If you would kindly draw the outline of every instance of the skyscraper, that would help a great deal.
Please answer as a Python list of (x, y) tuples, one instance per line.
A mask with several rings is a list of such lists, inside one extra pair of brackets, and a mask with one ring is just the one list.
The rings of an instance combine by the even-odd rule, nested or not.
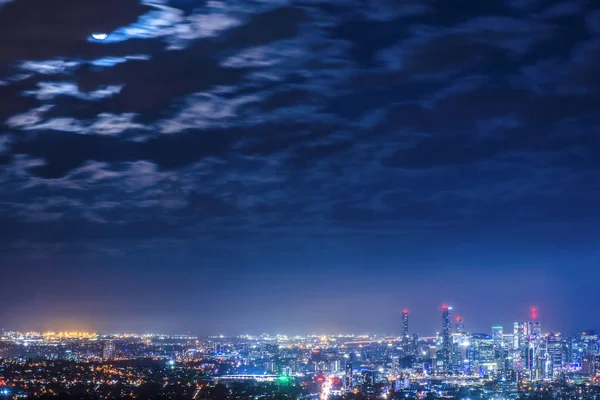
[(353, 370), (352, 363), (351, 361), (347, 361), (345, 367), (344, 387), (347, 391), (351, 391), (353, 388)]
[(546, 347), (548, 355), (548, 365), (550, 376), (548, 377), (555, 377), (563, 369), (566, 358), (564, 341), (559, 334), (552, 333), (547, 336), (547, 343)]
[(464, 333), (464, 322), (462, 317), (458, 316), (456, 318), (456, 332), (457, 334), (461, 334)]
[(546, 341), (542, 338), (540, 322), (537, 320), (538, 316), (538, 311), (536, 307), (531, 307), (531, 321), (527, 322), (526, 327), (526, 331), (528, 346), (526, 353), (526, 366), (529, 370), (529, 377), (532, 381), (536, 381), (542, 378), (545, 368), (544, 362), (545, 364)]
[(495, 348), (498, 349), (502, 347), (503, 333), (503, 327), (501, 326), (493, 326), (492, 329), (492, 336)]
[(104, 343), (103, 348), (103, 359), (106, 360), (114, 360), (116, 353), (116, 347), (113, 341), (109, 340)]
[(581, 341), (584, 349), (584, 353), (589, 354), (597, 355), (599, 352), (599, 337), (597, 333), (593, 330), (587, 330), (582, 333), (581, 337)]
[(452, 307), (448, 307), (445, 303), (442, 306), (442, 347), (441, 356), (443, 363), (443, 369), (445, 373), (450, 371), (452, 352), (452, 320), (451, 315)]
[(483, 375), (485, 372), (485, 366), (494, 363), (494, 350), (493, 339), (491, 335), (484, 333), (473, 333), (471, 338), (470, 361), (473, 372)]
[(582, 367), (581, 371), (583, 375), (589, 376), (593, 376), (596, 374), (595, 363), (595, 356), (592, 354), (585, 354), (582, 358)]
[(402, 321), (403, 325), (402, 330), (402, 336), (404, 340), (407, 340), (409, 338), (408, 317), (408, 310), (406, 309), (404, 309), (402, 315)]
[(375, 389), (375, 371), (371, 370), (366, 370), (368, 371), (363, 371), (362, 376), (363, 389), (362, 389), (364, 393), (374, 393)]

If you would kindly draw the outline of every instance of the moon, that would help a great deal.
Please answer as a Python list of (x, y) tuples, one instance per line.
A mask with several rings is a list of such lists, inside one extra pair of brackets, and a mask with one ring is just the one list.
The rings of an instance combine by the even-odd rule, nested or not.
[(95, 33), (91, 35), (93, 36), (92, 37), (97, 40), (103, 40), (107, 38), (108, 36), (108, 34), (104, 33)]

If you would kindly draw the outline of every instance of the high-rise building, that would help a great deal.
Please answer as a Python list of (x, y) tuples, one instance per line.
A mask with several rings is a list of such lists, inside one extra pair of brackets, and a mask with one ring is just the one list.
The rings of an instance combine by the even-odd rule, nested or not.
[(533, 321), (532, 327), (531, 330), (532, 334), (538, 337), (541, 336), (541, 326), (539, 321)]
[(548, 357), (548, 377), (553, 378), (557, 376), (564, 367), (566, 358), (565, 345), (564, 341), (560, 334), (551, 333), (547, 337), (547, 342), (546, 346)]
[(444, 304), (442, 307), (442, 333), (441, 337), (442, 341), (441, 356), (443, 364), (443, 371), (448, 372), (450, 371), (452, 355), (452, 321), (451, 314), (452, 308)]
[(353, 370), (352, 363), (351, 361), (347, 361), (345, 366), (344, 387), (347, 391), (351, 391), (353, 388)]
[(585, 352), (585, 347), (586, 347), (584, 343), (581, 339), (581, 337), (572, 337), (568, 339), (567, 348), (567, 359), (568, 363), (575, 364), (581, 366), (582, 358)]
[(599, 337), (597, 333), (593, 330), (587, 330), (582, 333), (581, 338), (582, 346), (583, 344), (584, 353), (589, 354), (597, 355), (599, 352)]
[(400, 370), (400, 360), (398, 356), (396, 355), (390, 357), (391, 361), (392, 370), (395, 374), (399, 372)]
[(412, 354), (419, 351), (419, 335), (413, 332), (412, 339), (410, 342), (409, 353)]
[(587, 376), (594, 376), (596, 373), (596, 368), (595, 364), (596, 356), (592, 354), (587, 354), (582, 357), (582, 370), (581, 368), (582, 374), (583, 374)]
[(363, 388), (362, 388), (364, 393), (374, 393), (375, 389), (375, 371), (371, 370), (367, 370), (362, 372), (362, 382)]
[(402, 330), (402, 336), (404, 340), (408, 340), (409, 336), (409, 331), (408, 310), (404, 308), (402, 315), (402, 325), (403, 323)]
[(511, 333), (504, 333), (502, 336), (502, 347), (512, 352), (514, 348), (513, 346), (514, 340), (514, 335)]
[(526, 367), (529, 372), (529, 380), (536, 381), (542, 379), (544, 375), (546, 359), (546, 342), (542, 336), (541, 331), (541, 326), (539, 320), (537, 322), (538, 312), (536, 307), (531, 307), (531, 321), (527, 322), (526, 327), (527, 346), (525, 359), (526, 361)]
[(103, 348), (103, 359), (106, 360), (114, 360), (116, 355), (116, 348), (115, 343), (111, 340), (109, 340), (104, 343)]
[(499, 349), (502, 347), (503, 339), (503, 327), (501, 326), (493, 326), (492, 329), (492, 337), (495, 349)]
[(457, 334), (461, 334), (464, 333), (464, 322), (462, 317), (458, 316), (456, 318), (456, 332)]
[(452, 361), (451, 370), (454, 373), (458, 373), (467, 372), (469, 365), (465, 361), (468, 355), (468, 350), (470, 343), (470, 338), (466, 334), (462, 333), (455, 333), (453, 336)]
[(473, 366), (477, 368), (475, 371), (476, 373), (481, 365), (493, 363), (494, 359), (494, 347), (493, 338), (489, 334), (481, 333), (474, 333), (472, 336), (472, 343), (470, 351), (470, 359)]
[(525, 347), (526, 345), (524, 324), (516, 322), (513, 325), (513, 344), (512, 348), (513, 368), (516, 371), (520, 371), (524, 368), (525, 362), (525, 354), (526, 352)]

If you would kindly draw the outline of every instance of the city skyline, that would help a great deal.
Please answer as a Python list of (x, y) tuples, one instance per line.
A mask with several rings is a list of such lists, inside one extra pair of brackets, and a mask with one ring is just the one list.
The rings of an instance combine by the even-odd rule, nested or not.
[(510, 327), (492, 326), (490, 332), (466, 332), (461, 315), (454, 317), (453, 306), (443, 303), (437, 311), (442, 329), (432, 337), (410, 332), (410, 315), (407, 309), (401, 311), (402, 335), (382, 337), (375, 335), (251, 335), (198, 337), (190, 334), (176, 335), (149, 333), (31, 332), (0, 332), (0, 396), (33, 397), (48, 394), (60, 396), (86, 392), (89, 398), (133, 398), (208, 399), (246, 399), (249, 392), (292, 400), (310, 400), (443, 399), (514, 400), (595, 399), (600, 393), (600, 338), (596, 331), (585, 331), (568, 337), (545, 329), (539, 321), (540, 310), (535, 305), (529, 308), (529, 321), (515, 322)]
[[(417, 331), (412, 324), (413, 314), (407, 308), (403, 308), (398, 315), (396, 331), (388, 332), (376, 328), (368, 331), (347, 331), (329, 332), (321, 330), (313, 331), (306, 331), (288, 332), (280, 330), (270, 331), (251, 332), (242, 330), (237, 332), (215, 331), (209, 333), (205, 332), (199, 336), (208, 337), (214, 337), (223, 336), (228, 337), (249, 335), (258, 337), (262, 335), (295, 337), (300, 336), (355, 336), (368, 335), (382, 337), (411, 338), (414, 333), (423, 337), (438, 336), (443, 338), (446, 327), (449, 335), (465, 333), (474, 334), (493, 332), (496, 328), (505, 328), (510, 329), (515, 324), (520, 324), (534, 321), (541, 324), (538, 306), (531, 306), (528, 310), (528, 317), (513, 320), (509, 323), (498, 323), (486, 327), (475, 322), (472, 326), (482, 329), (473, 328), (469, 325), (465, 325), (465, 319), (459, 311), (453, 314), (455, 308), (451, 305), (444, 303), (438, 308), (442, 313), (440, 325), (432, 331)], [(62, 329), (58, 327), (50, 329), (37, 330), (33, 329), (20, 329), (19, 332), (28, 332), (67, 333), (72, 332), (76, 333), (95, 334), (164, 334), (175, 335), (196, 334), (200, 333), (189, 330), (185, 332), (169, 331), (121, 330), (108, 330)], [(569, 336), (597, 330), (594, 326), (581, 329), (577, 327), (569, 327), (563, 330), (550, 326), (544, 326), (544, 330), (549, 334), (558, 334)], [(2, 331), (9, 332), (18, 330), (0, 327)]]
[(205, 335), (226, 332), (401, 332), (401, 310), (408, 309), (415, 332), (432, 332), (440, 327), (439, 304), (452, 304), (469, 331), (487, 332), (488, 327), (527, 320), (529, 306), (536, 305), (542, 325), (569, 334), (600, 326), (600, 268), (600, 111), (600, 7), (598, 2), (553, 0), (389, 0), (275, 1), (253, 0), (202, 1), (182, 0), (0, 0), (0, 328), (190, 332)]

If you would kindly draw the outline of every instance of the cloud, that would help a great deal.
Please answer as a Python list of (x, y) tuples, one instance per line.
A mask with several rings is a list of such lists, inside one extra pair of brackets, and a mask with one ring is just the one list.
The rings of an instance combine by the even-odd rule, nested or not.
[(238, 112), (238, 108), (246, 104), (249, 104), (260, 101), (257, 96), (248, 96), (239, 98), (227, 99), (211, 93), (199, 93), (186, 98), (185, 106), (173, 117), (162, 121), (158, 123), (160, 131), (164, 133), (172, 133), (179, 132), (186, 129), (199, 128), (223, 128), (232, 126), (239, 117)]
[(22, 114), (15, 115), (9, 118), (6, 122), (7, 125), (14, 128), (31, 126), (39, 123), (42, 119), (42, 115), (53, 107), (50, 105), (44, 105), (39, 107)]
[(28, 72), (33, 72), (38, 73), (44, 75), (54, 75), (70, 71), (81, 65), (80, 61), (73, 60), (55, 59), (39, 61), (25, 61), (20, 64), (20, 68)]
[[(137, 1), (131, 0), (120, 1), (114, 0), (104, 1), (94, 0), (84, 3), (68, 0), (60, 0), (51, 4), (41, 0), (19, 0), (4, 5), (0, 17), (0, 46), (3, 50), (0, 59), (1, 64), (9, 65), (24, 60), (36, 61), (56, 57), (84, 56), (94, 54), (97, 50), (86, 44), (86, 38), (93, 32), (110, 31), (115, 28), (129, 23), (147, 10), (146, 6), (140, 5)], [(36, 9), (35, 13), (27, 12)]]
[[(14, 242), (107, 247), (116, 240), (146, 246), (152, 238), (183, 240), (218, 237), (222, 246), (253, 247), (244, 242), (266, 237), (423, 233), (478, 230), (482, 221), (499, 225), (516, 218), (540, 222), (546, 210), (560, 219), (577, 218), (558, 212), (568, 199), (577, 198), (583, 210), (592, 212), (591, 199), (598, 195), (582, 183), (596, 174), (599, 90), (596, 13), (586, 4), (547, 1), (484, 2), (472, 7), (456, 7), (432, 1), (373, 1), (359, 5), (349, 0), (324, 5), (313, 2), (207, 2), (191, 6), (178, 2), (92, 2), (89, 6), (64, 0), (51, 7), (36, 0), (21, 0), (5, 4), (0, 15), (1, 46), (0, 101), (1, 224), (16, 224)], [(42, 18), (57, 25), (27, 34), (22, 26), (42, 26)], [(89, 39), (92, 32), (110, 33), (104, 41)], [(571, 19), (582, 29), (569, 28)], [(26, 12), (37, 7), (39, 15)]]
[(25, 95), (35, 96), (38, 100), (45, 101), (51, 100), (58, 96), (64, 95), (76, 97), (85, 100), (98, 100), (116, 95), (121, 91), (122, 86), (114, 85), (108, 86), (86, 93), (80, 91), (76, 84), (69, 82), (38, 82), (38, 89), (24, 92)]

